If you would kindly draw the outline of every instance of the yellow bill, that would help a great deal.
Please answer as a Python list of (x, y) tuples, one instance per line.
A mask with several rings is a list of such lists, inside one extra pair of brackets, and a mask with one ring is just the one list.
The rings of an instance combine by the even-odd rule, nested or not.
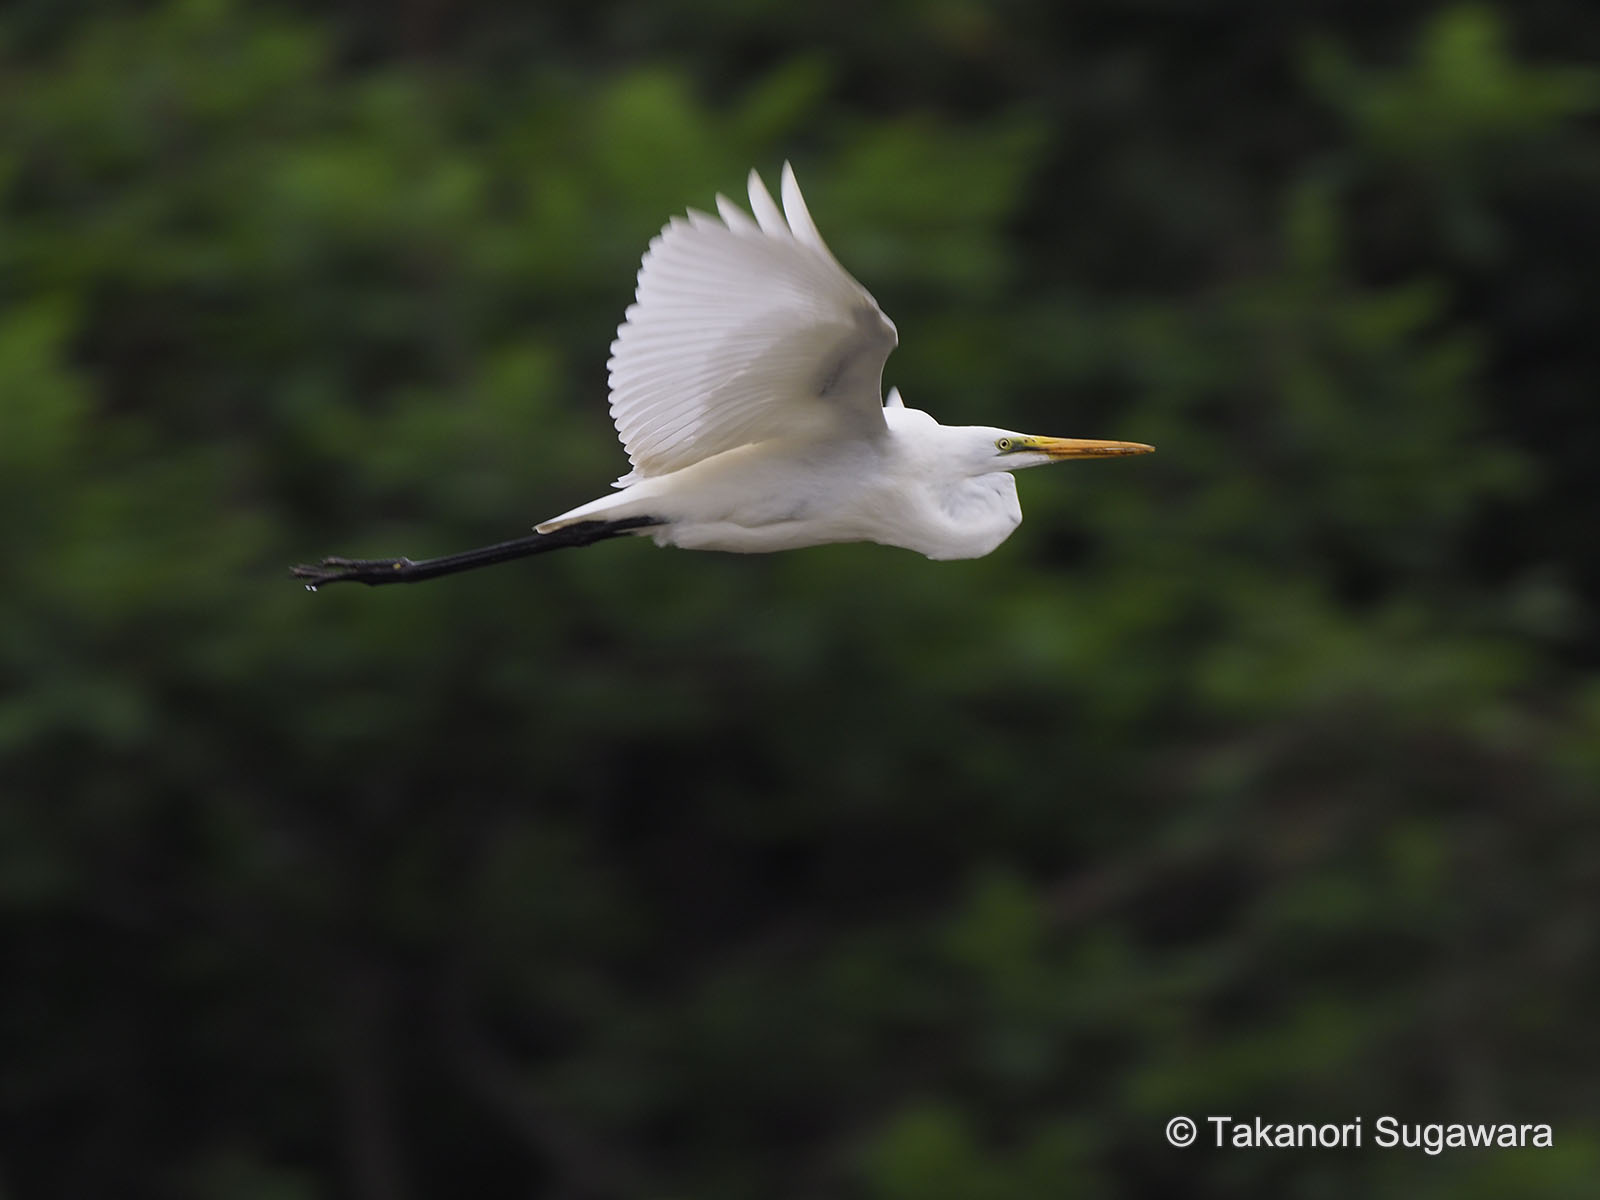
[(1016, 449), (1045, 453), (1053, 459), (1122, 456), (1152, 453), (1155, 447), (1143, 443), (1109, 440), (1038, 437), (1029, 437), (1021, 440)]

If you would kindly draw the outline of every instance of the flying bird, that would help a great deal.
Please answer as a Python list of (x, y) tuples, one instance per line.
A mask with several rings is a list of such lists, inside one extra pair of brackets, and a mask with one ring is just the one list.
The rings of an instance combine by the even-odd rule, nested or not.
[(635, 303), (626, 310), (608, 361), (610, 410), (632, 468), (612, 485), (618, 490), (539, 523), (531, 536), (428, 560), (331, 558), (291, 569), (310, 588), (343, 581), (373, 584), (411, 582), (622, 535), (645, 535), (664, 546), (749, 553), (785, 550), (834, 542), (869, 541), (913, 550), (937, 561), (983, 557), (1000, 545), (1022, 521), (1013, 471), (1071, 459), (1142, 454), (1154, 449), (1143, 443), (1047, 437), (986, 426), (946, 426), (881, 387), (884, 364), (899, 340), (895, 326), (865, 289), (836, 260), (817, 230), (788, 163), (781, 174), (781, 210), (755, 171), (748, 178), (750, 214), (718, 194), (717, 217), (696, 210), (672, 219), (650, 243), (639, 270)]

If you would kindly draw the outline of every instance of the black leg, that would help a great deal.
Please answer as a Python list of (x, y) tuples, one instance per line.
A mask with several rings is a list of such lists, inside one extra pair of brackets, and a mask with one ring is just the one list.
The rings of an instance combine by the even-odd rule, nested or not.
[(636, 517), (613, 521), (599, 520), (576, 523), (546, 534), (537, 534), (459, 553), (418, 561), (403, 557), (383, 559), (353, 559), (331, 556), (314, 565), (304, 564), (291, 567), (292, 576), (304, 582), (309, 591), (336, 582), (357, 582), (372, 586), (384, 584), (416, 582), (559, 549), (584, 546), (662, 523), (655, 517)]

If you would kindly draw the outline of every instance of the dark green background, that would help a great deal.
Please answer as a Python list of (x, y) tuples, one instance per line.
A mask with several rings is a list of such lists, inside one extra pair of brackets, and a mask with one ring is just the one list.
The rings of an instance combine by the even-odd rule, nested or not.
[[(1600, 1172), (1600, 404), (1600, 10), (1590, 3), (837, 2), (169, 4), (21, 1), (0, 14), (0, 1184), (5, 1198), (163, 1196), (243, 1200), (457, 1196), (1031, 1200), (1041, 1197), (1560, 1197), (1590, 1195)], [(944, 565), (868, 544), (745, 559), (617, 542), (413, 588), (300, 590), (285, 567), (327, 552), (429, 555), (505, 538), (600, 492), (625, 465), (605, 415), (605, 357), (645, 243), (667, 217), (792, 158), (823, 233), (901, 329), (887, 380), (944, 421), (1155, 442), (1157, 456), (1026, 473), (1022, 529), (988, 560)], [(1174, 1113), (1368, 1123), (1364, 1152), (1173, 1150), (1161, 1132)], [(1548, 1121), (1555, 1148), (1439, 1155), (1370, 1149), (1372, 1121)]]

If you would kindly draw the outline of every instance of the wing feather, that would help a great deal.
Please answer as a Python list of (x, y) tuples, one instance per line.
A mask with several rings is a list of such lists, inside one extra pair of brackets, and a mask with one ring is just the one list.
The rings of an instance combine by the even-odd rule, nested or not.
[(649, 245), (639, 272), (635, 303), (627, 309), (608, 363), (611, 413), (633, 468), (617, 486), (684, 467), (740, 445), (782, 436), (880, 436), (886, 431), (880, 397), (882, 366), (898, 340), (893, 326), (867, 291), (845, 272), (822, 241), (787, 163), (782, 176), (782, 211), (754, 171), (748, 184), (753, 219), (721, 195), (715, 197), (719, 218), (696, 210), (672, 219)]
[(719, 193), (715, 198), (718, 211), (729, 228), (736, 233), (760, 236), (760, 227), (742, 209)]
[(791, 236), (788, 225), (757, 172), (753, 168), (748, 178), (748, 192), (753, 214), (761, 230), (770, 237), (786, 238)]
[(786, 161), (781, 176), (781, 192), (784, 212), (789, 228), (797, 239), (831, 261), (835, 261), (822, 239), (806, 206), (791, 166)]

